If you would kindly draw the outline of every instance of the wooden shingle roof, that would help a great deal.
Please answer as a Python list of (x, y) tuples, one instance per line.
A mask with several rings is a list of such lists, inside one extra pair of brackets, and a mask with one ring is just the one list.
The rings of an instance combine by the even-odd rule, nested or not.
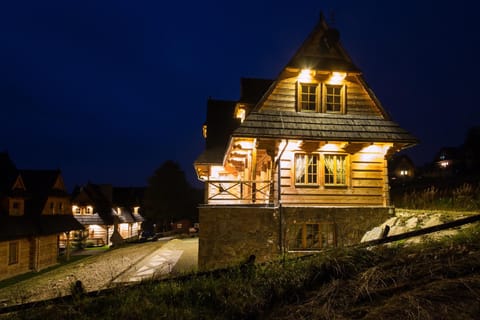
[(262, 112), (252, 112), (245, 120), (242, 125), (233, 132), (233, 137), (246, 137), (290, 139), (321, 140), (367, 142), (389, 142), (409, 144), (414, 144), (418, 141), (410, 133), (403, 129), (395, 122), (378, 117), (367, 117), (348, 115), (337, 116), (332, 114), (318, 113), (303, 113), (272, 111), (264, 111)]

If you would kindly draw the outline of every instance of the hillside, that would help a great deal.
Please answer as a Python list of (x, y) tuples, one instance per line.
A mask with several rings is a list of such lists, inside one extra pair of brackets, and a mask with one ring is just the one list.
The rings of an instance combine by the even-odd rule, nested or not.
[(76, 296), (72, 301), (36, 307), (7, 317), (22, 319), (231, 319), (477, 319), (480, 312), (480, 227), (477, 223), (461, 230), (455, 235), (450, 235), (417, 243), (401, 241), (391, 245), (372, 248), (348, 248), (329, 251), (301, 259), (287, 259), (264, 265), (246, 266), (226, 271), (161, 282), (147, 282), (135, 287), (118, 288), (108, 294), (96, 296)]

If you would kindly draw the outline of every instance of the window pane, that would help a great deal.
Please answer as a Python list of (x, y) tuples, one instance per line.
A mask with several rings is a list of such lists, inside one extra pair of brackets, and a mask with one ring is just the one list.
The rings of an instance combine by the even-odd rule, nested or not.
[(343, 87), (339, 86), (326, 85), (326, 99), (325, 97), (326, 104), (325, 109), (326, 107), (326, 112), (341, 112), (342, 108), (341, 101), (341, 92), (342, 88)]
[(9, 245), (9, 264), (14, 264), (18, 263), (18, 252), (19, 254), (18, 246), (18, 242), (14, 241), (16, 242), (10, 242)]
[(295, 158), (295, 182), (298, 183), (305, 183), (305, 164), (306, 156), (304, 155), (296, 155)]
[(316, 91), (317, 85), (315, 84), (301, 84), (300, 87), (301, 87), (300, 104), (300, 110), (303, 111), (316, 111), (317, 99)]
[(310, 155), (297, 154), (295, 157), (295, 184), (318, 184), (318, 162), (319, 160), (318, 155)]
[(324, 158), (325, 182), (325, 184), (334, 185), (346, 185), (346, 156), (342, 155), (325, 155)]

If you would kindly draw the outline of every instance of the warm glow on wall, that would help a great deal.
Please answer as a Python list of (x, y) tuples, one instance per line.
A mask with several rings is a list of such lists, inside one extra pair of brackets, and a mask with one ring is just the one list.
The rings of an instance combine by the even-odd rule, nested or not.
[(89, 232), (90, 234), (95, 233), (99, 233), (104, 231), (104, 228), (100, 227), (102, 226), (96, 225), (90, 225), (89, 228)]
[(240, 107), (238, 108), (237, 108), (235, 117), (236, 117), (238, 120), (239, 118), (242, 123), (245, 119), (246, 115), (246, 111), (244, 107)]
[(346, 76), (346, 73), (342, 72), (332, 72), (332, 73), (328, 81), (329, 84), (342, 84)]
[(328, 143), (326, 144), (320, 148), (321, 151), (334, 152), (343, 151), (339, 145), (331, 143)]
[(211, 166), (211, 175), (210, 173), (211, 178), (218, 179), (220, 177), (220, 173), (224, 171), (224, 170), (223, 166)]
[(385, 155), (389, 149), (392, 145), (390, 144), (378, 145), (380, 144), (372, 144), (368, 146), (363, 148), (360, 152), (360, 157), (361, 161), (371, 162), (372, 161), (379, 161), (383, 160)]
[(79, 207), (75, 205), (72, 205), (72, 213), (75, 214), (76, 214)]
[(253, 149), (254, 145), (254, 141), (238, 140), (234, 142), (235, 147), (240, 147), (242, 149), (246, 150)]
[(298, 80), (302, 82), (309, 82), (311, 81), (314, 74), (314, 73), (312, 70), (308, 69), (302, 69), (300, 72), (299, 77), (298, 75)]

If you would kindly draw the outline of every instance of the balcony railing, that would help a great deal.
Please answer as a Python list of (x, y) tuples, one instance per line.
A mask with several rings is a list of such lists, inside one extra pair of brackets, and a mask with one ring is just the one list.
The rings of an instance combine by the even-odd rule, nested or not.
[(254, 204), (269, 203), (272, 181), (262, 181), (258, 180), (252, 181), (226, 180), (207, 180), (208, 190), (208, 204)]

